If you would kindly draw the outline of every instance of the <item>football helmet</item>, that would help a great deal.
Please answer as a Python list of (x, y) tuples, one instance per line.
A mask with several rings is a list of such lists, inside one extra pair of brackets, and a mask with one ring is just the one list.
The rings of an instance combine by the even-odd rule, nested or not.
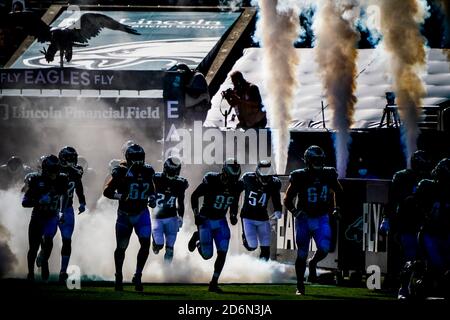
[(322, 148), (318, 147), (320, 146), (313, 145), (313, 146), (308, 147), (304, 154), (304, 160), (307, 167), (311, 169), (319, 170), (323, 168), (324, 166), (325, 158), (325, 154)]
[(145, 152), (143, 148), (140, 145), (136, 144), (132, 144), (132, 145), (128, 147), (125, 153), (125, 157), (128, 165), (144, 165), (145, 161)]
[(225, 161), (222, 168), (222, 174), (226, 181), (230, 181), (234, 182), (238, 180), (241, 174), (241, 167), (239, 163), (238, 163), (236, 159), (230, 158)]
[(44, 176), (48, 176), (55, 179), (56, 175), (60, 172), (60, 162), (58, 157), (54, 155), (51, 154), (44, 157), (42, 161), (41, 168), (42, 166), (42, 173)]
[(61, 165), (65, 167), (68, 166), (74, 167), (73, 166), (77, 165), (78, 160), (78, 156), (77, 152), (75, 148), (68, 146), (64, 146), (60, 151), (58, 155), (60, 162)]
[(170, 179), (176, 178), (180, 173), (181, 169), (181, 162), (179, 158), (175, 157), (168, 157), (164, 163), (163, 167), (163, 171), (164, 175)]
[(255, 171), (256, 175), (261, 182), (262, 184), (266, 185), (270, 180), (274, 173), (271, 165), (271, 161), (269, 160), (262, 160), (258, 162), (258, 163)]

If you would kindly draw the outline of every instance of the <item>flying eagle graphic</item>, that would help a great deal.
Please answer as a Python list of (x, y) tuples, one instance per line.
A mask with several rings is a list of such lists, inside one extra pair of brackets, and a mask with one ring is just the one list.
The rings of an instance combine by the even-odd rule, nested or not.
[(73, 47), (87, 47), (89, 39), (97, 36), (104, 27), (113, 30), (117, 30), (136, 35), (141, 34), (129, 26), (121, 23), (108, 16), (97, 13), (85, 13), (80, 16), (78, 20), (74, 21), (63, 27), (51, 27), (44, 22), (36, 13), (28, 11), (23, 12), (14, 12), (9, 14), (10, 25), (13, 25), (23, 29), (25, 33), (35, 37), (38, 42), (43, 43), (50, 42), (48, 48), (41, 51), (44, 55), (47, 62), (52, 62), (58, 50), (60, 54), (60, 66), (62, 69), (64, 57), (67, 62), (71, 62), (73, 51)]

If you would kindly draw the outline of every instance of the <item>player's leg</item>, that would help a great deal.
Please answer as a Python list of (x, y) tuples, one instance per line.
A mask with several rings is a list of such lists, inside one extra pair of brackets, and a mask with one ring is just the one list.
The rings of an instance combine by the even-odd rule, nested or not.
[(214, 242), (216, 246), (217, 250), (217, 257), (214, 266), (214, 272), (211, 281), (209, 285), (209, 291), (219, 293), (223, 291), (218, 287), (218, 280), (223, 269), (225, 263), (229, 245), (230, 237), (231, 236), (229, 227), (226, 219), (222, 219), (215, 222), (218, 224), (212, 231)]
[(116, 248), (114, 252), (115, 270), (115, 291), (123, 291), (123, 279), (122, 270), (125, 257), (125, 251), (128, 246), (133, 227), (130, 222), (128, 216), (124, 213), (118, 210), (118, 214), (115, 227), (116, 235)]
[(295, 230), (297, 250), (297, 257), (295, 263), (295, 268), (297, 280), (297, 295), (305, 295), (304, 279), (304, 275), (306, 270), (306, 264), (308, 255), (310, 240), (310, 236), (307, 217), (303, 216), (295, 219)]
[(199, 240), (197, 244), (198, 251), (202, 257), (203, 259), (208, 260), (213, 256), (213, 236), (211, 228), (210, 220), (208, 218), (204, 223), (199, 226), (198, 229)]
[(43, 232), (43, 223), (42, 219), (37, 216), (38, 215), (33, 214), (30, 221), (28, 230), (29, 248), (27, 255), (28, 271), (27, 279), (34, 282), (34, 265), (37, 255), (39, 248), (41, 244)]
[(154, 254), (158, 254), (160, 250), (164, 247), (164, 219), (160, 219), (156, 218), (154, 220), (153, 218), (152, 229), (152, 240), (153, 238), (152, 245), (152, 250)]
[(54, 216), (45, 220), (42, 242), (41, 247), (42, 245), (42, 257), (41, 276), (44, 281), (48, 280), (49, 276), (49, 271), (48, 262), (53, 246), (53, 239), (57, 231), (58, 217)]
[(263, 261), (268, 261), (270, 257), (270, 245), (271, 231), (270, 224), (269, 220), (265, 221), (259, 221), (257, 224), (257, 234), (261, 250), (260, 255), (260, 259), (265, 260)]
[(68, 276), (67, 275), (67, 268), (69, 263), (71, 252), (71, 241), (75, 223), (73, 206), (65, 209), (63, 213), (63, 217), (62, 221), (60, 221), (58, 225), (60, 230), (62, 239), (61, 260), (61, 267), (59, 279), (61, 282), (66, 280)]
[(317, 250), (314, 255), (310, 260), (308, 265), (309, 269), (309, 273), (308, 282), (317, 282), (317, 264), (327, 256), (330, 249), (331, 243), (331, 227), (329, 221), (329, 217), (327, 214), (320, 217), (314, 219), (310, 219), (309, 224), (309, 228), (317, 247)]
[(137, 261), (136, 270), (133, 278), (133, 282), (135, 285), (135, 291), (143, 291), (142, 281), (141, 283), (142, 272), (145, 266), (146, 262), (148, 258), (150, 246), (151, 228), (151, 224), (150, 215), (147, 208), (137, 216), (137, 220), (133, 223), (135, 231), (139, 239), (140, 245), (140, 249), (137, 256)]
[(242, 238), (244, 247), (249, 251), (253, 251), (257, 249), (258, 246), (257, 231), (256, 221), (251, 219), (243, 218), (242, 219), (242, 225), (243, 229)]
[[(410, 279), (413, 271), (414, 261), (416, 260), (418, 245), (417, 234), (411, 233), (401, 233), (399, 238), (402, 251), (402, 269), (400, 273), (400, 288), (398, 294), (398, 299), (401, 300), (408, 299), (410, 294), (409, 289)], [(426, 251), (425, 239), (423, 243)]]
[(164, 226), (165, 241), (165, 249), (166, 249), (164, 257), (165, 262), (170, 263), (172, 262), (174, 253), (174, 245), (177, 237), (178, 229), (178, 219), (177, 217), (173, 217), (171, 218), (167, 218), (167, 220)]

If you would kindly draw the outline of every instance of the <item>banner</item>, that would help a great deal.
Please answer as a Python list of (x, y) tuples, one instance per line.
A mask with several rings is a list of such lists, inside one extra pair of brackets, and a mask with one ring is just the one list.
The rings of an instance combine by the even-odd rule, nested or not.
[[(153, 12), (143, 11), (109, 11), (105, 12), (94, 12), (107, 15), (112, 18), (137, 30), (141, 35), (135, 35), (103, 28), (99, 35), (90, 39), (87, 47), (74, 47), (73, 56), (70, 63), (65, 62), (64, 66), (92, 70), (164, 70), (177, 63), (182, 62), (193, 68), (197, 67), (229, 29), (240, 15), (240, 13), (218, 12), (169, 12), (157, 11)], [(29, 69), (55, 67), (59, 67), (59, 54), (52, 63), (47, 63), (41, 51), (46, 45), (35, 41), (17, 60), (11, 68)], [(80, 16), (80, 12), (69, 12), (65, 11), (50, 25), (54, 27), (62, 27), (68, 25)]]

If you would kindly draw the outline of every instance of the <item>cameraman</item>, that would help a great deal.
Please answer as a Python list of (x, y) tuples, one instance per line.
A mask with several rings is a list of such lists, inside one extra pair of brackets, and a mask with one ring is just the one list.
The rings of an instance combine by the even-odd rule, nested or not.
[(237, 129), (241, 128), (245, 130), (252, 128), (265, 128), (267, 124), (266, 112), (263, 109), (262, 99), (258, 87), (244, 79), (243, 74), (239, 71), (234, 71), (229, 75), (234, 86), (234, 88), (222, 92), (222, 96), (226, 99), (229, 104), (234, 108), (239, 121)]

